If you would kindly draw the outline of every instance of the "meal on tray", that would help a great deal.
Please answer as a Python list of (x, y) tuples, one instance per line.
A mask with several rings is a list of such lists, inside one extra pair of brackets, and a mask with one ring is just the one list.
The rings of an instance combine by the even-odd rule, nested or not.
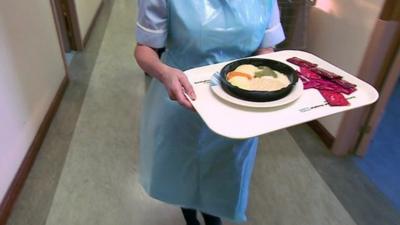
[(300, 67), (299, 68), (298, 75), (303, 82), (304, 86), (304, 89), (308, 89), (313, 88), (318, 90), (328, 103), (329, 105), (334, 106), (345, 106), (350, 104), (347, 100), (343, 94), (348, 95), (356, 91), (356, 85), (349, 82), (345, 80), (341, 76), (329, 71), (322, 68), (318, 67), (318, 65), (296, 57), (288, 58), (287, 61)]
[(245, 90), (262, 91), (275, 91), (283, 88), (289, 86), (290, 82), (287, 76), (275, 70), (273, 70), (267, 66), (261, 66), (257, 67), (251, 64), (243, 64), (238, 67), (233, 71), (232, 71), (227, 74), (227, 80), (233, 85)]
[(256, 58), (248, 58), (235, 61), (228, 64), (223, 67), (220, 73), (222, 82), (221, 83), (222, 89), (227, 93), (233, 96), (244, 100), (256, 102), (265, 102), (277, 100), (285, 97), (290, 94), (292, 89), (296, 84), (298, 80), (298, 76), (295, 70), (287, 64), (275, 60)]

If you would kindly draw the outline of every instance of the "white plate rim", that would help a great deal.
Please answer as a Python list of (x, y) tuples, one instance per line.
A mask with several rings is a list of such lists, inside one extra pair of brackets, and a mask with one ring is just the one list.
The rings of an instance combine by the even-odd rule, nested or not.
[(267, 102), (255, 102), (243, 100), (230, 95), (224, 91), (220, 85), (210, 85), (210, 87), (213, 93), (222, 99), (229, 102), (237, 105), (255, 108), (266, 108), (282, 106), (290, 103), (296, 100), (302, 95), (303, 91), (303, 84), (300, 78), (289, 94), (285, 97), (284, 98), (273, 101)]

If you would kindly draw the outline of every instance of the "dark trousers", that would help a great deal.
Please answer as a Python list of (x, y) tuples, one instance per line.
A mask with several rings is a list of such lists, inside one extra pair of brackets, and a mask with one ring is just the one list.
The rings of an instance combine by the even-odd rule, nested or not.
[[(197, 211), (193, 209), (181, 208), (184, 217), (187, 225), (200, 225), (199, 221), (197, 219)], [(222, 225), (222, 222), (220, 218), (215, 216), (214, 216), (201, 212), (202, 215), (206, 224), (207, 225)]]

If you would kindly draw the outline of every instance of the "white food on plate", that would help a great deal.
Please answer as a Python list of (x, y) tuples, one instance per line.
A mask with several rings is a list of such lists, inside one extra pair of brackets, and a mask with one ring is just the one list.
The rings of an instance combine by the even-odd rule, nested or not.
[(253, 77), (254, 77), (256, 72), (261, 70), (259, 68), (253, 65), (249, 64), (244, 64), (242, 65), (241, 65), (235, 69), (235, 71), (245, 73), (251, 75)]
[(260, 91), (274, 91), (279, 90), (288, 86), (290, 82), (287, 76), (277, 71), (273, 70), (277, 75), (277, 77), (269, 76), (264, 76), (256, 78), (255, 73), (261, 69), (253, 65), (249, 64), (245, 64), (236, 68), (234, 71), (248, 74), (252, 76), (251, 80), (242, 76), (234, 76), (228, 80), (231, 84), (245, 90)]
[(269, 76), (265, 76), (258, 78), (254, 78), (250, 80), (249, 79), (250, 84), (248, 89), (246, 90), (265, 91), (275, 91), (283, 88), (289, 86), (290, 82), (287, 76), (279, 72), (275, 71), (273, 71), (277, 74), (276, 78)]
[(248, 78), (240, 76), (235, 76), (230, 79), (229, 80), (230, 83), (235, 86), (240, 87), (238, 88), (249, 90), (250, 88), (250, 80)]

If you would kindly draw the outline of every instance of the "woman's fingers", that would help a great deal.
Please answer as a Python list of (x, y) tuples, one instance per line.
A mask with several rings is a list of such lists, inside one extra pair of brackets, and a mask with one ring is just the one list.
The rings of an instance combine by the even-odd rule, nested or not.
[(182, 73), (179, 77), (179, 81), (181, 82), (182, 87), (183, 87), (185, 92), (190, 96), (191, 100), (193, 100), (193, 102), (196, 98), (196, 96), (193, 88), (186, 76)]
[(168, 91), (169, 98), (174, 101), (176, 101), (181, 105), (191, 110), (195, 111), (191, 103), (185, 94), (189, 95), (192, 100), (195, 100), (196, 96), (194, 92), (193, 88), (189, 81), (183, 72), (177, 69), (171, 68), (170, 69), (168, 73), (167, 72), (168, 76), (164, 76), (164, 79), (161, 80)]
[(194, 111), (193, 105), (191, 103), (186, 97), (183, 92), (183, 90), (179, 91), (181, 92), (176, 93), (176, 97), (179, 104), (180, 104), (186, 108), (190, 110)]
[(184, 93), (184, 90), (182, 86), (178, 81), (168, 92), (169, 96), (171, 100), (176, 101), (182, 106), (190, 110), (194, 111), (194, 109), (191, 103), (186, 97)]

